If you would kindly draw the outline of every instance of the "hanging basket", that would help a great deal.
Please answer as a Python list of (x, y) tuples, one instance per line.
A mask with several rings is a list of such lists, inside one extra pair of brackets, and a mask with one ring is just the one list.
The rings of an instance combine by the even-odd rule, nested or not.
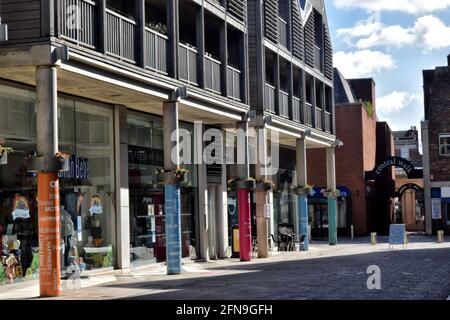
[(273, 190), (273, 185), (270, 183), (261, 182), (257, 182), (256, 185), (255, 189), (258, 191), (263, 191), (268, 192)]
[(172, 172), (160, 172), (156, 174), (156, 178), (157, 184), (161, 185), (168, 184), (179, 184), (183, 182), (184, 182), (185, 175), (184, 174), (180, 175), (178, 175)]
[(245, 179), (247, 180), (242, 180), (236, 181), (236, 187), (239, 191), (239, 189), (243, 189), (250, 190), (255, 189), (256, 185), (256, 181), (252, 179)]
[(311, 197), (315, 195), (315, 192), (313, 188), (299, 187), (297, 187), (293, 189), (293, 191), (295, 195), (304, 196), (309, 196)]

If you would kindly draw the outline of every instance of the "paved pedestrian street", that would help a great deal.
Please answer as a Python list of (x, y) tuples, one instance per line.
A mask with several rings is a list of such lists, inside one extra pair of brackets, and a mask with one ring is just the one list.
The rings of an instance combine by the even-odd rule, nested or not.
[[(400, 246), (390, 250), (385, 238), (379, 239), (379, 245), (370, 246), (370, 239), (340, 241), (339, 246), (331, 247), (325, 243), (319, 242), (312, 243), (310, 252), (274, 252), (270, 258), (261, 260), (255, 259), (251, 262), (245, 263), (232, 259), (203, 263), (185, 263), (183, 274), (178, 276), (166, 276), (164, 266), (154, 267), (126, 274), (108, 274), (82, 278), (79, 284), (64, 280), (62, 299), (184, 299), (205, 300), (218, 299), (247, 300), (260, 299), (265, 300), (284, 299), (288, 300), (321, 299), (383, 299), (394, 300), (398, 299), (437, 300), (445, 300), (450, 294), (450, 243), (436, 244), (435, 239), (422, 236), (412, 236), (407, 249)], [(370, 266), (379, 266), (381, 274), (381, 290), (368, 290), (367, 281), (371, 274), (366, 273)], [(0, 298), (32, 298), (38, 296), (37, 285), (27, 290), (22, 288), (16, 292), (2, 292)]]

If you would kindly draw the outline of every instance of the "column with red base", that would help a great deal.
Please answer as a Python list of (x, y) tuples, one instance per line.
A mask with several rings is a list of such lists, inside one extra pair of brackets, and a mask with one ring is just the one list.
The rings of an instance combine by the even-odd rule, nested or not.
[(238, 189), (238, 203), (239, 235), (240, 257), (241, 261), (251, 261), (252, 245), (251, 219), (250, 200), (250, 189)]

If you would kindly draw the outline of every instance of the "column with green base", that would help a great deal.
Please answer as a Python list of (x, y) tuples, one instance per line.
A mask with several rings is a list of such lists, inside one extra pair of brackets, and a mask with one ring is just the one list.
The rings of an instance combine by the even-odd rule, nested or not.
[(338, 242), (337, 237), (337, 211), (338, 213), (337, 206), (337, 198), (333, 196), (329, 196), (328, 199), (328, 213), (329, 235), (329, 244), (332, 245), (337, 245)]
[(328, 214), (329, 236), (329, 245), (337, 245), (337, 220), (338, 206), (337, 199), (339, 192), (336, 188), (336, 180), (335, 157), (335, 146), (329, 146), (326, 151), (327, 177), (327, 181), (328, 189), (325, 194), (328, 199)]

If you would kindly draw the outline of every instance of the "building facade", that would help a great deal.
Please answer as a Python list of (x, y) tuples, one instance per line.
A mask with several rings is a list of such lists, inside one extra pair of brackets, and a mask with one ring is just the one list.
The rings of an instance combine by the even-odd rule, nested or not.
[[(240, 199), (226, 183), (230, 178), (249, 179), (252, 175), (259, 181), (270, 179), (279, 185), (283, 171), (270, 173), (262, 160), (276, 149), (294, 151), (300, 185), (306, 186), (306, 148), (327, 148), (329, 187), (334, 187), (334, 118), (331, 47), (323, 1), (261, 1), (143, 0), (129, 1), (107, 0), (33, 0), (23, 4), (0, 1), (0, 16), (9, 29), (8, 40), (0, 44), (1, 109), (0, 144), (15, 150), (2, 157), (0, 169), (0, 185), (2, 250), (5, 257), (16, 256), (17, 266), (11, 278), (36, 279), (42, 245), (39, 241), (40, 175), (46, 172), (57, 151), (66, 155), (68, 168), (58, 173), (58, 186), (52, 199), (61, 199), (56, 205), (61, 217), (58, 241), (61, 273), (69, 273), (75, 265), (87, 271), (102, 268), (127, 270), (171, 259), (170, 241), (185, 259), (212, 259), (229, 257), (233, 239), (232, 228), (241, 212), (235, 208)], [(256, 238), (268, 240), (267, 233), (274, 234), (281, 219), (274, 217), (281, 203), (271, 191), (257, 189), (249, 194), (254, 203)], [(204, 149), (214, 141), (205, 134), (209, 128), (234, 139), (240, 131), (244, 132), (244, 163), (236, 166), (225, 149), (215, 154), (221, 160), (212, 164), (201, 161)], [(169, 180), (160, 181), (160, 173), (174, 173), (178, 166), (188, 170), (174, 192), (178, 210), (172, 211)], [(175, 145), (180, 149), (178, 136), (194, 138), (174, 158), (171, 152)], [(292, 206), (286, 219), (299, 229), (298, 214)], [(30, 170), (30, 163), (35, 163), (36, 154), (46, 160), (39, 170)], [(171, 221), (178, 221), (181, 226), (174, 243), (169, 229), (178, 224)], [(251, 163), (255, 150), (264, 154)], [(263, 134), (253, 135), (252, 128), (257, 128)], [(186, 153), (196, 160), (187, 162)], [(261, 239), (257, 249), (265, 247)], [(271, 136), (280, 137), (274, 144)], [(276, 21), (273, 29), (268, 22)]]
[(423, 73), (425, 105), (425, 121), (422, 122), (423, 156), (425, 201), (425, 222), (427, 234), (435, 233), (439, 230), (444, 230), (447, 234), (450, 230), (450, 175), (449, 171), (450, 165), (449, 152), (450, 154), (449, 140), (450, 122), (446, 115), (449, 109), (450, 91), (450, 56), (448, 56), (448, 66), (437, 67), (433, 70), (424, 70)]
[[(397, 223), (405, 223), (407, 231), (415, 231), (417, 232), (424, 231), (424, 205), (423, 178), (419, 177), (409, 178), (407, 173), (399, 167), (396, 171), (396, 177), (395, 179), (397, 196), (395, 205), (396, 215), (395, 219)], [(395, 150), (396, 157), (409, 161), (416, 171), (423, 171), (422, 156), (419, 149), (419, 133), (416, 127), (411, 127), (411, 130), (393, 132), (394, 136)]]

